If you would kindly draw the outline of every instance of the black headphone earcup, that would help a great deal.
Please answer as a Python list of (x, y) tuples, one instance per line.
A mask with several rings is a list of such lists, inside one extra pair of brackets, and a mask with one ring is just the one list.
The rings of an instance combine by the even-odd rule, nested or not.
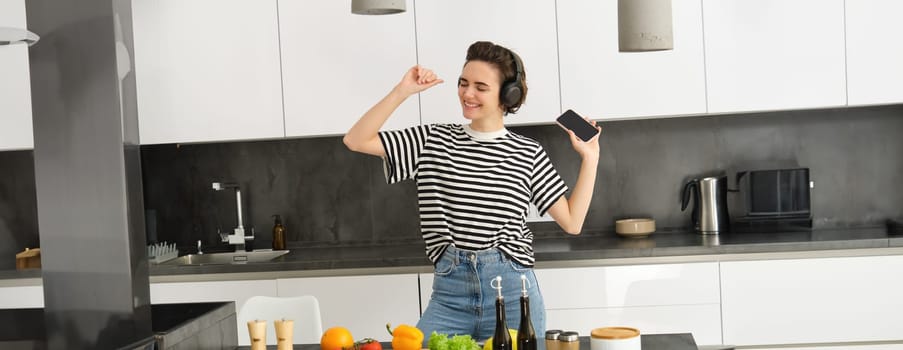
[(504, 106), (509, 107), (516, 105), (520, 100), (522, 95), (522, 91), (520, 86), (518, 85), (518, 81), (507, 82), (501, 89), (500, 101)]

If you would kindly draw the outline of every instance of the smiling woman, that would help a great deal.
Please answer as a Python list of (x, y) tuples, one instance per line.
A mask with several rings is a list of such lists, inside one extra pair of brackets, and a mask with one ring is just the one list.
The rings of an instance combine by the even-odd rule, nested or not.
[(543, 148), (537, 141), (505, 129), (504, 116), (519, 111), (527, 96), (525, 68), (517, 54), (506, 48), (483, 40), (470, 45), (457, 85), (461, 112), (470, 124), (434, 124), (417, 126), (402, 130), (378, 132), (386, 120), (406, 98), (443, 82), (430, 70), (416, 65), (408, 70), (392, 92), (364, 114), (345, 136), (344, 142), (351, 150), (384, 158), (387, 183), (396, 183), (411, 179), (417, 182), (421, 232), (426, 245), (426, 254), (435, 267), (433, 293), (417, 327), (426, 334), (433, 333), (469, 335), (478, 340), (484, 340), (492, 336), (496, 319), (493, 313), (478, 310), (493, 310), (496, 292), (490, 285), (490, 280), (501, 276), (504, 296), (508, 328), (516, 328), (520, 321), (519, 300), (522, 276), (531, 287), (527, 292), (531, 301), (529, 316), (537, 334), (545, 331), (544, 305), (534, 273), (533, 234), (526, 225), (526, 217), (531, 203), (544, 215), (547, 211), (565, 231), (571, 234), (580, 234), (593, 190), (599, 155), (598, 135), (585, 143), (569, 132), (572, 145), (583, 160), (577, 183), (569, 200), (564, 196), (567, 188)]

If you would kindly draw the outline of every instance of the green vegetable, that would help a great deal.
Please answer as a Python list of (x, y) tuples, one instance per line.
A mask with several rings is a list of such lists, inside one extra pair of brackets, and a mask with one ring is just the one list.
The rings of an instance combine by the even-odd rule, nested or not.
[(448, 343), (448, 339), (446, 335), (437, 333), (436, 331), (433, 331), (430, 336), (428, 343), (428, 348), (431, 350), (449, 350)]
[(446, 335), (433, 331), (430, 336), (428, 343), (429, 350), (480, 350), (479, 345), (475, 342), (470, 335), (455, 335), (450, 338)]

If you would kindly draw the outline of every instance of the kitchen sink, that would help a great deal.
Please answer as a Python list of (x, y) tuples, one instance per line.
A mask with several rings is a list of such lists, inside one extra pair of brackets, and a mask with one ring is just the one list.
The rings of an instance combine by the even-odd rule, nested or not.
[(255, 251), (245, 252), (247, 251), (195, 254), (190, 254), (173, 259), (164, 263), (168, 265), (206, 265), (229, 264), (241, 264), (265, 262), (269, 261), (289, 253), (289, 250), (263, 250), (259, 251)]

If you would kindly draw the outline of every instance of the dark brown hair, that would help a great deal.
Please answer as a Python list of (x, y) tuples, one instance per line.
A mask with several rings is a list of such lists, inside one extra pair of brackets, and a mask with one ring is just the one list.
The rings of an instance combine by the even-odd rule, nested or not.
[[(486, 41), (479, 41), (470, 45), (467, 51), (465, 66), (469, 61), (481, 61), (486, 62), (496, 67), (500, 72), (502, 79), (500, 82), (500, 89), (506, 82), (515, 81), (517, 72), (515, 60), (515, 54), (510, 50), (502, 46)], [(503, 106), (506, 114), (511, 114), (516, 113), (525, 100), (527, 95), (526, 73), (522, 61), (521, 63), (522, 75), (520, 81), (522, 94), (520, 99), (515, 104)]]

